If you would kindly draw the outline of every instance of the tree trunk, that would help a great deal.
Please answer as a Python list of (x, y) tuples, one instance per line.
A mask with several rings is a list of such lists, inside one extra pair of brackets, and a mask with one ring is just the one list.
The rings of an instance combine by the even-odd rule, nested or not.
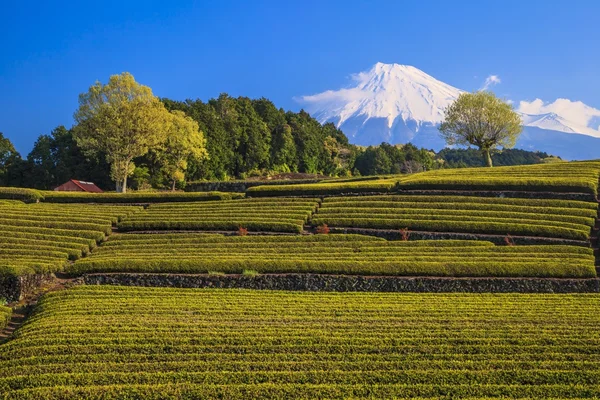
[(118, 180), (115, 184), (115, 190), (117, 193), (121, 193), (122, 191), (122, 183), (119, 181)]
[(489, 149), (484, 149), (483, 151), (487, 166), (490, 167), (492, 167), (493, 166), (490, 151)]
[(172, 191), (174, 192), (176, 189), (176, 181), (177, 180), (173, 179), (172, 186)]
[(127, 179), (127, 175), (126, 173), (124, 179), (123, 177), (122, 189), (121, 193), (126, 193), (127, 191), (127, 183), (128, 177)]

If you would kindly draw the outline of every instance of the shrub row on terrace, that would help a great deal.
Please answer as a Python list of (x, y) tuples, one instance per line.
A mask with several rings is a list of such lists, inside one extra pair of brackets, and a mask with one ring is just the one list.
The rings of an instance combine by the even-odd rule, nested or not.
[(42, 203), (30, 204), (14, 201), (0, 201), (0, 274), (18, 275), (59, 271), (66, 265), (68, 260), (75, 260), (85, 255), (110, 233), (112, 225), (117, 223), (121, 218), (141, 210), (141, 207), (127, 206), (93, 205), (74, 204), (70, 205), (59, 205)]
[(12, 309), (8, 307), (1, 305), (0, 306), (0, 331), (2, 331), (9, 323), (11, 319), (12, 313)]
[(242, 227), (251, 231), (301, 232), (318, 205), (318, 201), (313, 199), (241, 199), (229, 201), (185, 203), (171, 204), (152, 204), (144, 211), (130, 216), (119, 223), (119, 229), (123, 231), (148, 230), (203, 230), (226, 231), (237, 230)]
[(239, 274), (248, 271), (263, 273), (313, 273), (367, 275), (430, 276), (567, 277), (585, 278), (596, 276), (592, 249), (576, 246), (496, 246), (486, 241), (456, 241), (450, 240), (405, 242), (399, 241), (387, 241), (378, 238), (352, 235), (272, 236), (231, 236), (175, 234), (133, 235), (125, 234), (113, 236), (89, 257), (79, 260), (66, 271), (75, 274), (106, 272), (223, 273)]
[(417, 189), (458, 190), (526, 191), (559, 192), (576, 192), (597, 195), (598, 182), (600, 175), (600, 162), (566, 162), (562, 163), (490, 168), (474, 168), (439, 170), (409, 175), (400, 175), (393, 177), (388, 177), (373, 181), (339, 182), (323, 182), (315, 184), (283, 185), (256, 186), (248, 189), (247, 193), (252, 196), (329, 195), (348, 193), (376, 192), (385, 193), (392, 191)]
[(316, 225), (326, 224), (333, 227), (346, 227), (388, 229), (400, 229), (407, 228), (411, 230), (443, 232), (459, 232), (506, 235), (507, 234), (561, 238), (579, 240), (587, 240), (595, 223), (598, 204), (594, 202), (540, 199), (495, 198), (455, 196), (388, 195), (386, 196), (332, 197), (324, 199), (318, 213), (312, 219), (312, 223)]
[(143, 203), (166, 202), (186, 202), (195, 201), (228, 200), (242, 198), (244, 194), (234, 193), (210, 192), (143, 192), (115, 193), (97, 193), (42, 191), (31, 189), (4, 187), (0, 187), (0, 199), (9, 199), (20, 200), (27, 203), (32, 203), (41, 201), (51, 203)]
[(500, 398), (594, 398), (600, 396), (600, 351), (598, 295), (327, 293), (101, 287), (81, 287), (44, 295), (27, 324), (22, 326), (13, 340), (0, 346), (0, 398), (13, 399), (84, 398), (89, 399), (150, 398), (154, 399), (239, 398)]

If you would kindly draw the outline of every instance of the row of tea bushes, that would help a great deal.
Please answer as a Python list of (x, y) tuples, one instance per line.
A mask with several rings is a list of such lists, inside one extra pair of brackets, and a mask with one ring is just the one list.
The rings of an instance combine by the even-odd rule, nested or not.
[(11, 319), (12, 313), (12, 309), (8, 307), (1, 305), (0, 306), (0, 331), (2, 331), (9, 323)]
[(540, 199), (496, 198), (453, 196), (385, 195), (386, 196), (331, 197), (324, 199), (318, 213), (312, 219), (312, 223), (316, 225), (324, 224), (334, 227), (347, 227), (385, 229), (407, 229), (421, 231), (475, 233), (488, 234), (537, 236), (581, 240), (587, 240), (597, 217), (598, 202)]
[(356, 194), (368, 192), (383, 193), (406, 190), (426, 189), (435, 190), (459, 190), (565, 192), (587, 193), (591, 195), (597, 195), (598, 181), (600, 177), (600, 162), (594, 161), (584, 162), (565, 162), (548, 164), (487, 168), (470, 168), (437, 170), (407, 175), (390, 176), (371, 181), (325, 182), (311, 184), (254, 186), (247, 190), (248, 196), (290, 196)]
[(210, 192), (139, 192), (117, 193), (97, 193), (75, 192), (42, 191), (33, 189), (6, 187), (0, 187), (0, 200), (4, 199), (9, 200), (18, 200), (28, 203), (33, 203), (42, 201), (50, 203), (141, 203), (174, 202), (207, 201), (216, 200), (227, 200), (243, 198), (244, 194), (236, 193)]
[(517, 166), (490, 168), (473, 168), (438, 170), (408, 176), (401, 181), (399, 189), (483, 190), (502, 191), (500, 190), (515, 191), (573, 192), (589, 193), (597, 196), (600, 173), (600, 161), (587, 161), (585, 162), (568, 162), (522, 166)]
[(220, 200), (230, 200), (244, 197), (244, 194), (234, 193), (212, 192), (139, 192), (117, 193), (95, 193), (44, 191), (46, 192), (42, 192), (44, 202), (57, 203), (152, 203), (175, 202), (207, 201)]
[(398, 177), (393, 178), (386, 178), (370, 180), (359, 180), (337, 181), (322, 182), (313, 184), (296, 184), (256, 186), (248, 188), (247, 192), (248, 196), (257, 197), (288, 196), (311, 196), (334, 195), (349, 193), (385, 193), (393, 191), (397, 185)]
[(600, 315), (597, 311), (599, 295), (449, 294), (284, 292), (265, 291), (82, 286), (45, 295), (26, 324), (19, 328), (13, 340), (0, 345), (0, 399), (191, 399), (230, 398), (259, 399), (372, 398), (600, 398)]
[(43, 203), (30, 204), (14, 201), (2, 201), (0, 205), (0, 274), (8, 274), (19, 275), (60, 271), (67, 264), (68, 260), (75, 260), (85, 255), (111, 232), (111, 227), (124, 217), (140, 211), (143, 207), (75, 204), (64, 204), (60, 205)]
[(21, 188), (7, 187), (0, 187), (0, 200), (17, 200), (22, 201), (28, 203), (32, 203), (37, 202), (43, 199), (42, 194), (38, 190), (32, 189)]
[(272, 199), (244, 199), (227, 201), (183, 203), (171, 204), (153, 204), (141, 213), (137, 213), (125, 219), (118, 226), (121, 231), (169, 230), (226, 231), (235, 231), (241, 227), (250, 231), (261, 232), (290, 232), (297, 233), (302, 232), (304, 225), (318, 206), (318, 201), (313, 199), (302, 199), (294, 198), (288, 199), (274, 198)]
[(388, 241), (374, 237), (354, 235), (260, 236), (232, 236), (189, 234), (121, 234), (113, 236), (90, 256), (79, 260), (66, 271), (72, 274), (118, 272), (161, 273), (221, 273), (238, 274), (250, 272), (255, 273), (310, 273), (364, 275), (429, 276), (459, 276), (534, 277), (566, 277), (579, 278), (596, 277), (593, 249), (576, 246), (494, 246), (491, 242), (442, 240), (434, 241)]

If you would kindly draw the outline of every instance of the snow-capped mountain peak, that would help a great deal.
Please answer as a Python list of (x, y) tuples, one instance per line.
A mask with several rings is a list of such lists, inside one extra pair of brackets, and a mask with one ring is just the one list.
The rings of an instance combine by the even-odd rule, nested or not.
[(352, 87), (335, 91), (328, 91), (315, 95), (302, 97), (302, 101), (306, 103), (308, 108), (316, 118), (323, 122), (333, 120), (339, 127), (352, 118), (360, 118), (366, 120), (374, 118), (385, 119), (387, 127), (391, 129), (398, 117), (405, 121), (413, 121), (418, 129), (424, 123), (439, 123), (443, 118), (444, 109), (457, 98), (461, 91), (436, 79), (413, 66), (394, 64), (377, 63), (368, 71), (359, 73), (351, 76), (356, 84)]
[[(337, 90), (330, 90), (317, 94), (301, 97), (300, 100), (311, 114), (321, 122), (332, 122), (342, 129), (354, 144), (365, 145), (375, 145), (385, 141), (394, 144), (410, 142), (428, 148), (442, 148), (444, 144), (437, 128), (443, 119), (445, 110), (463, 91), (438, 80), (413, 66), (394, 64), (377, 63), (369, 70), (352, 75), (352, 83), (350, 87)], [(581, 102), (561, 98), (550, 104), (538, 99), (530, 102), (521, 101), (516, 108), (523, 120), (523, 124), (529, 132), (524, 132), (521, 140), (531, 140), (533, 134), (536, 138), (541, 137), (543, 132), (555, 132), (549, 135), (560, 136), (564, 142), (582, 141), (579, 134), (600, 138), (600, 111)], [(548, 148), (548, 144), (538, 144), (536, 139), (535, 145), (527, 144), (527, 148), (536, 147), (539, 151)], [(562, 155), (553, 148), (554, 155)]]

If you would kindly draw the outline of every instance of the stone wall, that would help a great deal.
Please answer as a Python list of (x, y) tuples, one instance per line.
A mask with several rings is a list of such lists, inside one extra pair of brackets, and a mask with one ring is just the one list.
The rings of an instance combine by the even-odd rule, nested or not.
[(27, 295), (35, 291), (46, 279), (50, 279), (48, 275), (37, 274), (33, 275), (16, 276), (6, 275), (0, 275), (0, 298), (5, 300), (8, 302), (15, 302), (23, 299)]
[(302, 274), (268, 274), (252, 276), (242, 275), (206, 275), (158, 274), (109, 273), (111, 274), (90, 274), (84, 276), (84, 283), (92, 285), (104, 284), (130, 286), (197, 288), (235, 288), (296, 291), (379, 292), (470, 292), (475, 293), (494, 292), (503, 293), (508, 292), (531, 293), (579, 293), (600, 292), (599, 279), (559, 279), (537, 278), (447, 278), (425, 277), (388, 277), (376, 276), (372, 277), (332, 275)]

